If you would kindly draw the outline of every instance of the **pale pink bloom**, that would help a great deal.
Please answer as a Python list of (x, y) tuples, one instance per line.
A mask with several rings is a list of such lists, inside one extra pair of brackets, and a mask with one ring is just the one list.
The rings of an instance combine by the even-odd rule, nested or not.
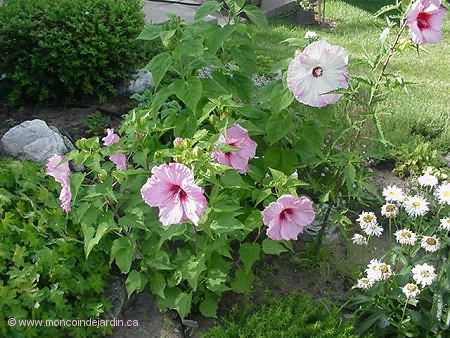
[(207, 201), (204, 195), (203, 189), (196, 184), (191, 169), (182, 164), (174, 163), (164, 164), (152, 168), (152, 175), (141, 189), (141, 194), (144, 201), (150, 206), (159, 208), (159, 218), (161, 223), (166, 226), (173, 224), (177, 224), (189, 220), (197, 226), (207, 206)]
[(443, 19), (446, 11), (442, 4), (441, 0), (419, 0), (414, 2), (407, 15), (407, 24), (410, 29), (411, 37), (413, 42), (418, 44), (435, 43), (439, 42), (442, 38)]
[(114, 129), (107, 128), (107, 136), (103, 137), (102, 139), (104, 146), (108, 147), (119, 142), (120, 141), (120, 137), (115, 133), (114, 134)]
[(127, 157), (125, 154), (121, 153), (115, 153), (111, 155), (110, 154), (109, 158), (116, 166), (117, 170), (118, 170), (122, 171), (127, 169), (128, 164), (127, 161)]
[[(121, 153), (115, 153), (111, 155), (110, 154), (109, 158), (116, 166), (117, 170), (121, 170), (122, 171), (127, 169), (127, 157), (125, 154)], [(116, 134), (114, 133), (114, 129), (107, 128), (107, 136), (103, 137), (102, 139), (104, 143), (104, 146), (108, 147), (118, 143), (120, 141), (120, 137)]]
[(234, 124), (227, 129), (226, 134), (219, 137), (218, 144), (225, 144), (236, 148), (236, 151), (226, 152), (221, 152), (219, 151), (213, 152), (213, 157), (220, 163), (232, 167), (240, 173), (243, 174), (248, 171), (248, 164), (249, 160), (255, 157), (257, 144), (248, 135), (248, 131), (237, 124)]
[(290, 62), (287, 74), (287, 84), (289, 89), (298, 101), (304, 104), (315, 107), (322, 107), (337, 102), (341, 96), (340, 94), (330, 93), (340, 88), (348, 88), (347, 68), (348, 60), (348, 56), (344, 48), (332, 45), (323, 40), (319, 40), (310, 44)]
[(305, 227), (313, 222), (315, 217), (315, 212), (311, 201), (305, 197), (298, 197), (290, 195), (283, 195), (276, 201), (269, 204), (262, 213), (263, 217), (263, 223), (268, 227), (267, 232), (267, 236), (273, 240), (296, 240), (299, 234), (302, 233)]
[(60, 200), (62, 209), (67, 213), (71, 210), (71, 197), (72, 199), (70, 184), (70, 170), (68, 161), (63, 162), (64, 159), (63, 156), (55, 154), (48, 160), (45, 173), (48, 175), (53, 177), (61, 186), (61, 190), (59, 198)]

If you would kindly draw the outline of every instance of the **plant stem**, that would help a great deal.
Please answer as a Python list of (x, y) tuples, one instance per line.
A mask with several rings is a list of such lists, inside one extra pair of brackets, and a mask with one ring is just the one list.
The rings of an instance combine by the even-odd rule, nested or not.
[(402, 323), (405, 315), (408, 302), (408, 297), (407, 300), (406, 299), (405, 304), (403, 308), (402, 316), (400, 322), (401, 323)]
[(316, 242), (314, 251), (315, 255), (317, 255), (321, 246), (323, 237), (325, 233), (326, 227), (333, 206), (330, 202), (327, 209), (322, 223), (321, 228), (318, 235)]

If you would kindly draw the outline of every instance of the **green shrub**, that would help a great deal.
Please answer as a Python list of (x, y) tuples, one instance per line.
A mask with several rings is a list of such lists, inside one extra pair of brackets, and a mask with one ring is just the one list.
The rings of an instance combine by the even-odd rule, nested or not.
[(221, 325), (210, 330), (203, 338), (278, 338), (292, 338), (311, 337), (320, 338), (324, 337), (343, 338), (357, 337), (353, 332), (352, 326), (341, 319), (338, 309), (334, 306), (315, 301), (309, 296), (301, 294), (297, 295), (292, 295), (270, 304), (262, 306), (254, 306), (244, 312), (235, 310), (231, 317)]
[[(110, 332), (109, 328), (62, 326), (58, 327), (40, 326), (32, 327), (19, 324), (19, 320), (98, 319), (107, 306), (102, 296), (107, 274), (109, 270), (108, 257), (98, 251), (93, 251), (86, 261), (78, 228), (70, 223), (59, 207), (58, 194), (59, 188), (52, 178), (45, 177), (42, 166), (29, 162), (11, 161), (1, 160), (0, 165), (0, 326), (0, 336), (12, 338), (33, 337), (95, 337)], [(15, 327), (9, 327), (6, 322), (10, 317), (17, 320)]]
[(68, 101), (85, 96), (94, 96), (101, 99), (113, 92), (117, 83), (129, 77), (137, 68), (143, 53), (143, 44), (135, 39), (142, 29), (144, 22), (141, 0), (12, 0), (0, 9), (0, 70), (0, 74), (7, 73), (10, 102), (19, 102), (25, 100), (35, 101), (62, 100)]

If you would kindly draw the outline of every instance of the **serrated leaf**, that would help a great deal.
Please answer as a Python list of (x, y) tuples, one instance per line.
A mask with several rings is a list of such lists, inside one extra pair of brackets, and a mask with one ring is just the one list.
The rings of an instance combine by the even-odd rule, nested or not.
[(155, 85), (155, 89), (159, 85), (161, 81), (172, 64), (172, 59), (171, 55), (167, 52), (163, 52), (155, 56), (151, 61), (147, 67), (151, 72), (152, 74)]
[(210, 294), (207, 294), (205, 298), (200, 304), (199, 309), (202, 315), (209, 318), (217, 318), (218, 301), (217, 297), (214, 296)]
[(175, 309), (178, 313), (183, 320), (190, 312), (191, 311), (192, 293), (186, 293), (182, 292), (176, 297), (175, 302)]
[(142, 40), (146, 40), (151, 41), (156, 39), (159, 37), (162, 30), (162, 26), (154, 25), (146, 25), (143, 30), (139, 35), (137, 38), (137, 39)]
[(84, 238), (84, 247), (86, 258), (87, 258), (94, 247), (99, 243), (103, 236), (107, 233), (108, 229), (108, 225), (107, 223), (103, 223), (99, 224), (96, 230), (93, 226), (88, 226), (86, 223), (82, 223), (81, 225)]
[(150, 275), (149, 280), (149, 286), (152, 293), (157, 295), (162, 298), (165, 298), (165, 294), (166, 282), (164, 275), (162, 273), (155, 271)]
[(260, 255), (260, 245), (257, 243), (243, 243), (245, 244), (241, 244), (239, 251), (241, 261), (243, 262), (244, 266), (244, 267), (247, 271), (251, 271), (253, 264), (259, 259)]
[(265, 239), (262, 243), (262, 249), (264, 253), (272, 255), (278, 255), (284, 252), (288, 251), (283, 245), (281, 242), (268, 239)]
[(128, 297), (129, 299), (133, 293), (133, 292), (142, 290), (144, 285), (144, 281), (143, 274), (140, 272), (134, 270), (129, 273), (129, 274), (125, 283), (127, 289)]
[(239, 293), (249, 293), (251, 290), (252, 285), (254, 280), (254, 276), (252, 272), (253, 271), (246, 271), (242, 269), (240, 269), (236, 271), (234, 280), (232, 281), (231, 286), (234, 292)]
[(214, 1), (206, 1), (198, 8), (196, 13), (195, 16), (195, 20), (200, 20), (210, 14), (218, 11), (222, 8), (222, 4), (218, 2)]
[(111, 248), (111, 260), (115, 260), (117, 266), (118, 266), (122, 273), (128, 273), (131, 267), (134, 255), (134, 247), (132, 243), (128, 237), (122, 237), (115, 240), (114, 241)]
[(255, 6), (251, 5), (246, 5), (243, 10), (243, 11), (249, 18), (251, 22), (262, 28), (268, 27), (268, 23), (267, 18), (263, 11), (259, 8)]
[(72, 197), (72, 204), (74, 204), (77, 198), (78, 193), (82, 183), (83, 182), (86, 175), (83, 173), (75, 173), (70, 175), (70, 182)]

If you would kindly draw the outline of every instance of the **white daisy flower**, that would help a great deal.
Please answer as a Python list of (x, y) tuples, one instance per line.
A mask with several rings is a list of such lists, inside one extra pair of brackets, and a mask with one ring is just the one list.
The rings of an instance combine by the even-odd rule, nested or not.
[(383, 228), (376, 223), (372, 223), (362, 229), (363, 232), (369, 236), (373, 236), (380, 237), (383, 232)]
[(396, 238), (397, 242), (398, 242), (403, 245), (414, 245), (417, 239), (417, 238), (416, 234), (408, 229), (403, 229), (396, 231), (394, 234)]
[(438, 178), (430, 173), (431, 172), (425, 172), (423, 175), (418, 177), (418, 182), (420, 186), (425, 187), (433, 187), (437, 185), (438, 183)]
[(421, 247), (425, 249), (428, 252), (435, 252), (439, 249), (440, 245), (439, 239), (437, 237), (433, 236), (423, 236), (421, 243)]
[(420, 293), (420, 289), (419, 288), (416, 284), (412, 283), (408, 283), (402, 288), (402, 292), (404, 293), (407, 298), (413, 298), (417, 297)]
[(362, 212), (359, 216), (357, 220), (356, 220), (359, 224), (362, 229), (363, 229), (368, 226), (373, 225), (378, 225), (377, 219), (374, 213), (372, 212)]
[(368, 243), (368, 241), (366, 237), (360, 234), (355, 234), (352, 238), (352, 242), (357, 245), (367, 245)]
[(450, 205), (450, 183), (446, 182), (445, 182), (439, 186), (436, 191), (436, 196), (440, 204), (445, 204)]
[(387, 203), (382, 206), (381, 213), (382, 215), (388, 218), (393, 218), (397, 216), (399, 212), (399, 211), (398, 207), (394, 204), (390, 203)]
[(401, 201), (404, 195), (403, 190), (398, 187), (395, 185), (390, 185), (383, 189), (383, 195), (386, 201), (389, 202), (397, 202)]
[(374, 285), (374, 281), (366, 277), (358, 279), (357, 283), (356, 288), (365, 289), (367, 289), (373, 286)]
[(441, 229), (449, 231), (450, 229), (450, 217), (447, 217), (440, 220), (440, 227)]
[(314, 39), (318, 38), (318, 36), (316, 32), (312, 31), (307, 31), (304, 36), (304, 39), (308, 40), (310, 39)]
[(419, 264), (415, 265), (413, 269), (412, 268), (413, 278), (417, 284), (421, 285), (423, 287), (427, 286), (432, 284), (433, 280), (437, 277), (435, 271), (434, 267), (426, 263), (422, 264)]
[(374, 282), (387, 279), (392, 275), (392, 271), (391, 266), (383, 262), (379, 261), (376, 259), (372, 259), (368, 265), (367, 269), (366, 270), (367, 274), (367, 278)]
[(403, 204), (408, 215), (412, 217), (423, 216), (429, 211), (428, 203), (424, 197), (417, 195), (416, 196), (408, 197), (403, 203)]

